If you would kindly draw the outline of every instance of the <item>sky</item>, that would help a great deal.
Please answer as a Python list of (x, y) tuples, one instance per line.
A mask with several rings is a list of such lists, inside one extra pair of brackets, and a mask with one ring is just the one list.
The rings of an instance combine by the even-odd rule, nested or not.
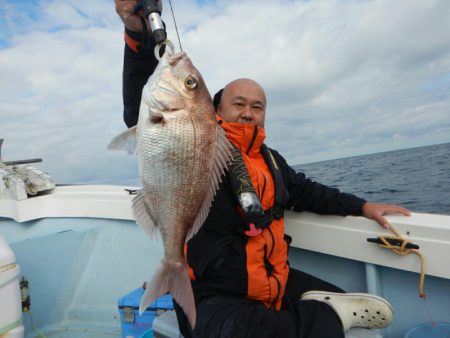
[[(267, 144), (281, 153), (291, 165), (427, 145), (450, 142), (450, 0), (312, 0), (304, 1), (282, 0), (267, 1), (255, 0), (172, 0), (173, 6), (183, 48), (202, 74), (211, 93), (215, 92), (233, 79), (247, 77), (258, 81), (265, 89), (268, 102), (266, 120)], [(80, 183), (129, 184), (137, 181), (137, 156), (105, 149), (110, 140), (125, 129), (122, 117), (121, 76), (123, 60), (123, 25), (116, 13), (113, 0), (0, 0), (0, 137), (5, 139), (1, 156), (6, 160), (41, 157), (44, 163), (36, 165), (50, 174), (60, 184)], [(164, 0), (163, 18), (168, 27), (168, 36), (179, 49), (168, 0)]]

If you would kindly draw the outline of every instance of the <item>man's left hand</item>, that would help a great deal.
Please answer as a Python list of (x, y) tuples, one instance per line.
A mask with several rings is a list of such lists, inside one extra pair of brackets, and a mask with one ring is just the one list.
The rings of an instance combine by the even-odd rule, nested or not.
[(379, 223), (379, 224), (387, 229), (390, 229), (390, 225), (388, 221), (382, 216), (389, 214), (400, 214), (406, 216), (410, 216), (410, 211), (407, 209), (397, 205), (382, 204), (366, 202), (363, 206), (362, 209), (363, 216), (367, 218), (372, 219)]

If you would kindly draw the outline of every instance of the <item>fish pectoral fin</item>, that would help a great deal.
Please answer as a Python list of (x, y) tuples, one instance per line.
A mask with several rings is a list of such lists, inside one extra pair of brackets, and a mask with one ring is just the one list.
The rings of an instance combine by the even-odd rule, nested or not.
[(187, 236), (186, 241), (192, 238), (202, 226), (208, 215), (215, 195), (229, 162), (233, 157), (232, 153), (233, 147), (226, 136), (225, 131), (217, 125), (216, 134), (216, 148), (211, 169), (209, 184), (204, 201), (197, 216), (189, 230)]
[(139, 190), (132, 201), (132, 207), (133, 215), (136, 221), (143, 230), (153, 239), (155, 236), (157, 231), (157, 227), (156, 218), (152, 214), (150, 208), (146, 205), (142, 190)]
[(107, 149), (120, 150), (124, 150), (128, 152), (128, 154), (130, 154), (137, 153), (137, 149), (136, 126), (135, 126), (131, 128), (120, 134), (114, 138), (113, 139), (107, 147)]

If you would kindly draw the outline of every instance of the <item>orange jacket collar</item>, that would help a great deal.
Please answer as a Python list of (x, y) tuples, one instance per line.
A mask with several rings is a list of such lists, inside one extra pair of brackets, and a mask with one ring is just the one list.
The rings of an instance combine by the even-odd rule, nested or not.
[(216, 115), (217, 120), (219, 124), (225, 131), (229, 140), (239, 149), (244, 153), (251, 157), (257, 156), (260, 152), (260, 148), (264, 141), (265, 137), (265, 131), (263, 127), (260, 127), (253, 124), (247, 124), (227, 122), (223, 121), (220, 116)]

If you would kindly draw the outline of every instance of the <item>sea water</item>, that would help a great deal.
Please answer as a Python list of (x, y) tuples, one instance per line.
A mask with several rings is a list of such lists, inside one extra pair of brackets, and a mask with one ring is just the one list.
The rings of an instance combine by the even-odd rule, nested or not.
[(372, 154), (352, 157), (298, 165), (293, 168), (302, 172), (309, 178), (331, 187), (335, 187), (345, 192), (352, 193), (369, 201), (375, 202), (399, 204), (415, 212), (442, 214), (450, 215), (450, 143)]

